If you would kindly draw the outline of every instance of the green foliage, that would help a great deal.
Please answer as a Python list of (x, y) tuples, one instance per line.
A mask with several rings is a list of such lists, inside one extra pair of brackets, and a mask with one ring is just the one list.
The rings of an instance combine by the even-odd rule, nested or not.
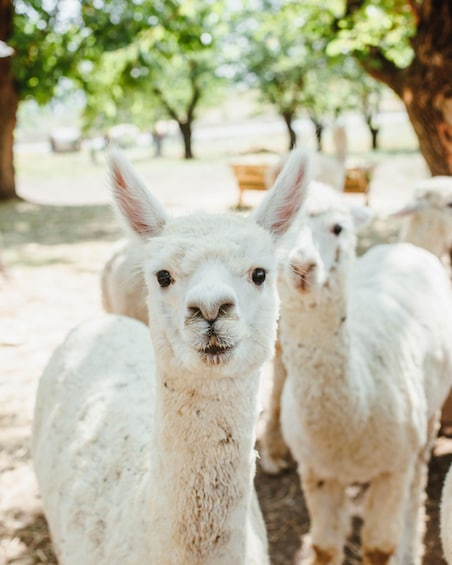
[(126, 119), (142, 126), (144, 121), (152, 122), (169, 116), (181, 123), (190, 123), (195, 117), (195, 112), (199, 104), (206, 104), (218, 100), (219, 91), (224, 80), (218, 72), (221, 62), (220, 40), (227, 28), (223, 15), (223, 2), (211, 0), (197, 1), (184, 0), (179, 2), (165, 2), (158, 14), (153, 13), (156, 7), (155, 2), (142, 2), (139, 7), (147, 24), (123, 45), (109, 52), (102, 52), (97, 45), (98, 52), (91, 65), (80, 65), (80, 76), (87, 92), (87, 103), (86, 116), (88, 125), (92, 127), (101, 123), (107, 124)]
[(388, 59), (401, 67), (408, 65), (412, 56), (410, 43), (416, 28), (406, 0), (366, 0), (352, 3), (360, 8), (347, 11), (347, 0), (304, 0), (248, 0), (243, 3), (227, 3), (217, 0), (80, 0), (71, 12), (65, 10), (66, 3), (55, 0), (13, 0), (15, 12), (13, 37), (9, 41), (16, 51), (13, 67), (21, 98), (32, 98), (41, 103), (49, 102), (62, 76), (72, 78), (87, 94), (86, 114), (87, 127), (99, 128), (121, 121), (131, 121), (139, 125), (169, 116), (182, 124), (192, 122), (199, 107), (218, 102), (225, 80), (232, 78), (258, 88), (264, 101), (271, 103), (281, 115), (293, 116), (303, 108), (316, 117), (337, 114), (339, 110), (364, 101), (366, 80), (351, 58), (369, 60), (372, 48), (380, 49)]
[[(280, 115), (293, 116), (301, 109), (307, 109), (311, 115), (320, 115), (334, 112), (342, 103), (336, 99), (336, 89), (330, 86), (338, 82), (340, 74), (339, 70), (342, 57), (328, 55), (327, 50), (334, 23), (340, 10), (340, 2), (331, 1), (320, 8), (318, 2), (310, 1), (301, 3), (290, 0), (272, 1), (262, 0), (257, 10), (254, 2), (245, 19), (237, 24), (238, 32), (247, 40), (241, 49), (243, 65), (241, 76), (252, 84), (258, 87), (264, 99), (274, 105)], [(238, 14), (237, 19), (241, 19), (244, 14)]]
[(70, 76), (74, 71), (77, 58), (77, 28), (74, 17), (60, 12), (60, 2), (51, 3), (38, 0), (17, 0), (13, 2), (15, 11), (13, 33), (9, 43), (15, 50), (15, 55), (13, 59), (13, 71), (21, 99), (32, 98), (41, 103), (45, 103), (51, 99), (59, 79), (64, 76)]
[(329, 55), (346, 54), (352, 54), (360, 60), (368, 60), (372, 49), (375, 48), (382, 52), (386, 58), (397, 66), (403, 68), (409, 65), (413, 57), (413, 52), (410, 42), (415, 34), (415, 23), (409, 3), (404, 0), (367, 0), (357, 9), (348, 14), (343, 14), (337, 21), (337, 34), (328, 46)]

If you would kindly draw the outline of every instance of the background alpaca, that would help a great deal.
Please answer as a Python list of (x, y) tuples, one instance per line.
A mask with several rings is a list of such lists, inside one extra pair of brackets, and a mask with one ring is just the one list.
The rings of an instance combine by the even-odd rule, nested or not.
[(253, 448), (260, 368), (273, 352), (277, 311), (275, 242), (288, 228), (301, 203), (305, 183), (304, 156), (294, 153), (275, 186), (252, 216), (195, 214), (186, 218), (171, 219), (119, 157), (112, 158), (113, 187), (118, 206), (136, 234), (146, 241), (143, 270), (149, 290), (148, 305), (151, 319), (151, 342), (146, 326), (126, 317), (106, 315), (78, 326), (55, 352), (40, 381), (34, 417), (32, 452), (46, 516), (58, 557), (62, 564), (216, 564), (268, 564), (266, 534), (253, 486), (255, 458)]
[(120, 241), (104, 266), (101, 275), (101, 295), (103, 308), (106, 312), (126, 315), (148, 324), (148, 313), (146, 303), (147, 290), (142, 269), (142, 263), (145, 256), (145, 245), (135, 237), (130, 236), (125, 240)]
[[(282, 355), (282, 348), (278, 338), (272, 365), (272, 379), (270, 396), (266, 411), (263, 430), (259, 443), (260, 463), (263, 470), (266, 474), (273, 475), (278, 474), (289, 466), (288, 448), (282, 434), (280, 419), (281, 407), (281, 396), (287, 374)], [(311, 181), (306, 202), (301, 212), (303, 215), (305, 210), (309, 211), (310, 207), (317, 208), (323, 200), (326, 206), (331, 205), (331, 200), (334, 196), (329, 185), (318, 181)], [(299, 219), (287, 237), (286, 246), (290, 246), (296, 230), (300, 228), (303, 219)], [(371, 215), (370, 209), (360, 207), (355, 210), (367, 211), (363, 213), (366, 218)], [(344, 202), (339, 199), (340, 207), (344, 208)], [(280, 285), (283, 279), (280, 275)], [(340, 188), (332, 185), (336, 189)]]
[(445, 265), (450, 266), (452, 246), (452, 177), (444, 176), (436, 176), (424, 180), (417, 186), (413, 201), (392, 216), (405, 218), (400, 232), (399, 241), (407, 241), (431, 251), (443, 261)]
[(355, 262), (355, 230), (364, 217), (360, 208), (349, 208), (337, 192), (326, 187), (311, 192), (302, 211), (294, 242), (285, 261), (279, 286), (281, 297), (280, 339), (287, 376), (283, 391), (281, 413), (283, 435), (297, 462), (303, 489), (310, 515), (313, 551), (312, 564), (342, 564), (344, 545), (349, 526), (345, 487), (354, 482), (369, 483), (363, 515), (362, 543), (363, 563), (370, 565), (388, 564), (395, 553), (398, 563), (420, 564), (424, 491), (431, 444), (436, 434), (439, 411), (450, 387), (452, 376), (452, 304), (449, 281), (438, 259), (423, 249), (407, 244), (375, 246)]

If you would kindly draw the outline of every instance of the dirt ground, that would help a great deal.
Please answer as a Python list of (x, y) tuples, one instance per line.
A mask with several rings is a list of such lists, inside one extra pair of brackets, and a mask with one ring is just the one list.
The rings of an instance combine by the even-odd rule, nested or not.
[[(83, 205), (61, 205), (39, 204), (39, 195), (34, 193), (35, 201), (18, 201), (0, 206), (0, 226), (3, 242), (2, 257), (8, 271), (0, 278), (0, 564), (32, 565), (41, 563), (56, 564), (41, 507), (30, 460), (29, 443), (34, 397), (39, 376), (52, 350), (63, 338), (70, 327), (82, 320), (101, 312), (98, 274), (121, 232), (108, 205), (99, 202)], [(294, 464), (288, 471), (279, 477), (265, 477), (258, 466), (256, 484), (268, 530), (273, 565), (290, 565), (301, 542), (308, 532), (309, 523)], [(444, 565), (438, 535), (438, 504), (444, 475), (452, 461), (451, 440), (445, 434), (438, 438), (431, 463), (428, 488), (426, 549), (424, 565)], [(378, 218), (360, 240), (361, 250), (378, 241), (395, 240), (398, 225)], [(358, 538), (359, 516), (354, 517), (354, 535), (348, 546), (347, 565), (360, 563)], [(225, 200), (233, 201), (236, 196), (232, 187)], [(388, 177), (394, 179), (401, 172), (390, 169)], [(404, 168), (416, 171), (410, 165), (403, 161)]]

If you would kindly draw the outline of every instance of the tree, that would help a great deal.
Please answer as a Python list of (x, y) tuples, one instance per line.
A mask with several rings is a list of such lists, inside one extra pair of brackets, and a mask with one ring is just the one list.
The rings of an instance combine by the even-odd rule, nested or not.
[(368, 0), (346, 0), (344, 14), (335, 21), (336, 38), (329, 47), (331, 53), (344, 52), (352, 53), (371, 76), (389, 86), (402, 100), (419, 141), (419, 147), (432, 175), (452, 175), (452, 2), (448, 0), (382, 0), (375, 2)]
[[(296, 145), (296, 133), (293, 128), (293, 121), (304, 102), (303, 93), (306, 86), (306, 74), (318, 61), (321, 45), (314, 56), (312, 49), (313, 45), (308, 34), (300, 33), (299, 26), (304, 26), (303, 6), (292, 2), (261, 0), (256, 10), (256, 3), (252, 3), (251, 8), (237, 14), (235, 23), (236, 51), (230, 55), (241, 67), (239, 74), (240, 78), (259, 89), (262, 100), (274, 106), (286, 125), (289, 138), (289, 150)], [(316, 41), (321, 42), (320, 34), (317, 34)]]
[(369, 76), (364, 78), (359, 83), (360, 88), (358, 94), (360, 107), (371, 137), (371, 146), (372, 150), (378, 150), (378, 137), (380, 130), (378, 123), (378, 116), (380, 112), (380, 108), (382, 96), (382, 89), (378, 87), (375, 81), (371, 81)]
[[(170, 117), (178, 123), (184, 145), (184, 156), (188, 159), (193, 158), (192, 139), (192, 130), (198, 108), (212, 99), (222, 81), (219, 71), (222, 59), (220, 45), (222, 35), (227, 26), (223, 2), (216, 0), (176, 0), (169, 2), (162, 2), (157, 11), (155, 2), (139, 2), (136, 14), (140, 14), (139, 20), (146, 22), (130, 41), (109, 53), (98, 53), (97, 62), (89, 72), (81, 75), (88, 94), (88, 112), (91, 117), (95, 114), (96, 108), (101, 109), (101, 101), (107, 91), (111, 96), (110, 107), (112, 112), (122, 112), (124, 103), (130, 108), (130, 100), (141, 106), (144, 99), (153, 110), (146, 115), (160, 113), (162, 117)], [(123, 15), (116, 13), (121, 28)], [(107, 22), (104, 31), (112, 24)], [(90, 5), (91, 15), (94, 9)], [(130, 12), (126, 11), (124, 17)]]
[(289, 137), (289, 150), (296, 144), (296, 133), (293, 128), (293, 122), (299, 112), (304, 111), (314, 124), (318, 151), (322, 149), (322, 137), (326, 121), (335, 119), (341, 108), (349, 107), (351, 85), (347, 78), (346, 67), (350, 66), (349, 61), (340, 53), (329, 54), (326, 49), (331, 39), (331, 30), (338, 15), (337, 1), (320, 7), (315, 0), (298, 1), (290, 0), (260, 0), (257, 5), (254, 0), (249, 9), (239, 12), (236, 17), (236, 51), (232, 57), (242, 69), (239, 74), (243, 80), (258, 88), (263, 100), (273, 105), (286, 124)]
[[(366, 73), (362, 67), (354, 58), (347, 55), (342, 55), (337, 59), (337, 63), (329, 68), (332, 76), (323, 80), (323, 84), (328, 84), (328, 97), (336, 101), (335, 113), (337, 117), (343, 110), (352, 110), (360, 112), (369, 130), (372, 149), (378, 149), (378, 137), (380, 129), (378, 122), (383, 91), (386, 87)], [(318, 92), (326, 90), (319, 85)]]
[(43, 3), (39, 0), (0, 0), (0, 39), (8, 43), (14, 50), (14, 54), (10, 57), (0, 59), (0, 201), (16, 197), (13, 152), (13, 145), (17, 111), (20, 100), (32, 98), (41, 103), (49, 102), (60, 78), (66, 74), (70, 74), (76, 59), (75, 48), (73, 41), (75, 31), (71, 18), (66, 15), (63, 20), (60, 16), (59, 3)]

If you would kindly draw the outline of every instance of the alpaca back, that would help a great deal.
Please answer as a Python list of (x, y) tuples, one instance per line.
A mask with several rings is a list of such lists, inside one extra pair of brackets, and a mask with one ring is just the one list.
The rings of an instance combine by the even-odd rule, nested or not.
[[(442, 404), (452, 381), (452, 297), (448, 278), (439, 260), (429, 252), (410, 244), (401, 243), (375, 246), (356, 262), (351, 276), (349, 289), (348, 312), (350, 317), (351, 339), (356, 341), (356, 349), (351, 345), (352, 357), (354, 350), (359, 351), (359, 356), (366, 359), (369, 372), (368, 378), (371, 382), (380, 371), (382, 377), (380, 386), (386, 386), (389, 399), (397, 400), (389, 395), (392, 386), (406, 387), (406, 395), (410, 394), (410, 387), (421, 388), (415, 397), (425, 399), (428, 417), (432, 415)], [(388, 370), (392, 376), (389, 380), (383, 376)]]
[[(116, 563), (141, 564), (146, 562), (147, 521), (150, 514), (144, 489), (138, 486), (149, 470), (149, 446), (152, 440), (153, 406), (153, 354), (148, 330), (144, 325), (126, 317), (105, 315), (78, 326), (54, 353), (40, 381), (34, 423), (32, 453), (44, 505), (55, 547), (60, 549), (64, 555), (74, 555), (73, 565), (80, 565), (76, 558), (81, 547), (91, 560), (83, 565), (100, 565), (104, 563), (99, 548), (109, 546), (108, 554), (117, 556)], [(72, 454), (70, 460), (60, 457), (63, 452)], [(136, 487), (132, 494), (130, 487), (133, 483)], [(83, 532), (78, 538), (73, 532)]]

